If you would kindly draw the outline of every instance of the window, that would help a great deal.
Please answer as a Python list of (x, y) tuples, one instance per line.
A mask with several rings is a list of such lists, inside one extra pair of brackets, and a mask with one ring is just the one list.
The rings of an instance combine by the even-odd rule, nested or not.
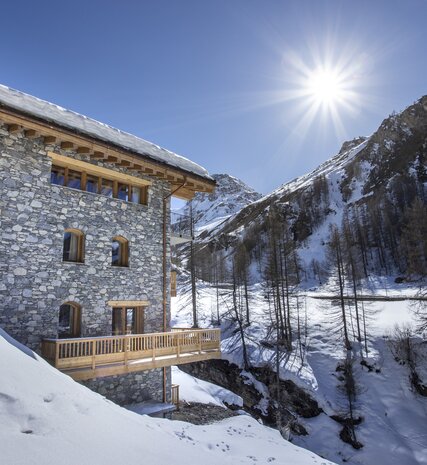
[(86, 184), (86, 190), (87, 192), (98, 193), (99, 178), (95, 176), (91, 175), (87, 175)]
[(118, 236), (112, 239), (112, 266), (118, 266), (127, 267), (128, 265), (129, 251), (128, 242), (124, 237)]
[(117, 307), (113, 308), (112, 317), (112, 334), (115, 335), (138, 334), (142, 334), (144, 331), (144, 311), (143, 307)]
[(81, 179), (82, 177), (80, 172), (72, 170), (68, 170), (67, 183), (66, 182), (67, 187), (71, 187), (72, 188), (81, 190), (82, 185), (81, 184)]
[(100, 193), (105, 196), (109, 197), (113, 197), (113, 184), (114, 184), (112, 180), (110, 180), (102, 178), (101, 183), (101, 188)]
[(56, 166), (52, 166), (51, 175), (51, 183), (53, 184), (60, 185), (64, 185), (65, 183), (65, 168)]
[(58, 329), (58, 338), (71, 338), (80, 337), (81, 331), (81, 309), (79, 305), (75, 303), (69, 302), (60, 306), (59, 314)]
[[(59, 166), (52, 164), (51, 173), (51, 183), (57, 185), (65, 186), (71, 188), (115, 198), (129, 202), (148, 205), (148, 186), (144, 185), (136, 186), (131, 183), (120, 182), (120, 180), (114, 179), (114, 174), (111, 179), (91, 173), (89, 167), (87, 172), (83, 170), (79, 172), (78, 167), (74, 170), (67, 167)], [(133, 178), (137, 182), (144, 182), (144, 181)]]
[(122, 200), (128, 201), (130, 200), (129, 196), (130, 186), (125, 184), (119, 183), (118, 184), (118, 193), (117, 197)]
[(131, 189), (131, 202), (136, 203), (142, 203), (141, 190), (139, 187), (132, 186)]
[(70, 262), (77, 262), (84, 263), (84, 234), (80, 230), (74, 229), (68, 229), (64, 231), (63, 244), (63, 261)]

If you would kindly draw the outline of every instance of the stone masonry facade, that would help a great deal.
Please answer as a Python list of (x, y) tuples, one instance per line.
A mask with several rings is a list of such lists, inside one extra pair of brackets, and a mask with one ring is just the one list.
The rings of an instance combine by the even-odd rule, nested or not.
[[(57, 145), (46, 146), (41, 138), (28, 139), (21, 133), (11, 134), (0, 123), (0, 326), (19, 341), (37, 351), (43, 338), (57, 338), (59, 309), (64, 302), (75, 302), (81, 306), (81, 337), (112, 335), (112, 308), (106, 303), (111, 300), (148, 300), (150, 305), (145, 309), (144, 326), (146, 333), (163, 331), (162, 283), (163, 229), (162, 198), (170, 192), (169, 184), (161, 180), (150, 178), (148, 205), (141, 205), (56, 185), (50, 183), (51, 160), (47, 155), (47, 150), (135, 176), (134, 172), (104, 162), (92, 160), (86, 155), (63, 150)], [(146, 373), (125, 375), (122, 380), (99, 379), (85, 383), (111, 398), (108, 386), (118, 385), (121, 389), (117, 395), (121, 403), (126, 403), (124, 391), (128, 391), (130, 400), (160, 396), (163, 380), (161, 370), (153, 370)], [(63, 236), (66, 228), (80, 229), (85, 235), (85, 263), (62, 262)], [(121, 236), (129, 240), (129, 267), (111, 267), (111, 243), (114, 236)], [(139, 382), (141, 392), (137, 394), (132, 379)], [(169, 207), (166, 224), (169, 229)], [(166, 256), (170, 257), (168, 240)], [(167, 307), (167, 321), (171, 320)], [(167, 288), (169, 293), (169, 275)]]

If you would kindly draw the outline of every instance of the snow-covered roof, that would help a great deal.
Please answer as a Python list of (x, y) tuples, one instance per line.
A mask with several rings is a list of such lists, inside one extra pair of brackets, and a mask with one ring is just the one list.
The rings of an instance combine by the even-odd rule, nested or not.
[(0, 103), (10, 108), (23, 112), (27, 114), (75, 131), (115, 145), (158, 162), (163, 163), (202, 177), (206, 179), (212, 180), (207, 171), (202, 167), (186, 158), (169, 151), (159, 146), (138, 137), (62, 107), (0, 84)]

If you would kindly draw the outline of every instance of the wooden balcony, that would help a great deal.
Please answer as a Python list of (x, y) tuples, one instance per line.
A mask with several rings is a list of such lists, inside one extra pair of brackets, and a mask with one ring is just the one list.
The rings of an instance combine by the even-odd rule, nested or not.
[(139, 371), (212, 359), (221, 358), (220, 345), (220, 329), (198, 329), (192, 330), (180, 329), (169, 332), (160, 333), (69, 339), (44, 339), (42, 343), (42, 356), (58, 369), (67, 374), (76, 380), (85, 380), (100, 377), (124, 374)]

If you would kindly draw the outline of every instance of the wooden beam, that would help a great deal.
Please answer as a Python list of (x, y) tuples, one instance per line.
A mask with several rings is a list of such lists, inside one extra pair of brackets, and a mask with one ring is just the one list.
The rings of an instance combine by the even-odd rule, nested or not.
[(107, 157), (107, 162), (116, 163), (118, 162), (118, 158), (114, 156), (111, 156), (111, 155)]
[(56, 142), (57, 138), (54, 136), (45, 136), (44, 139), (44, 143), (47, 144), (54, 144)]
[(57, 154), (49, 151), (48, 155), (56, 165), (66, 167), (97, 176), (103, 177), (124, 183), (127, 182), (130, 184), (143, 187), (143, 186), (151, 185), (153, 182), (133, 176), (122, 173), (96, 165), (69, 157)]
[(129, 161), (125, 160), (120, 160), (119, 165), (124, 167), (128, 167), (132, 164)]
[(111, 301), (107, 301), (107, 304), (112, 307), (122, 307), (126, 306), (131, 307), (145, 307), (150, 305), (150, 302), (147, 300), (109, 300)]
[(30, 138), (30, 139), (33, 138), (39, 137), (40, 135), (36, 130), (32, 129), (29, 129), (25, 131), (25, 137)]
[(102, 152), (98, 151), (94, 151), (92, 155), (92, 157), (98, 159), (98, 158), (101, 159), (105, 157), (105, 154)]
[(8, 129), (9, 133), (13, 134), (21, 132), (23, 129), (23, 127), (17, 124), (10, 124), (8, 127)]
[(61, 142), (61, 148), (64, 150), (73, 150), (74, 148), (74, 143), (70, 141), (65, 141)]
[(77, 148), (77, 153), (82, 154), (87, 154), (91, 152), (91, 149), (89, 147), (81, 146)]
[(95, 370), (80, 368), (65, 370), (61, 370), (75, 380), (87, 380), (102, 377), (121, 375), (129, 373), (136, 372), (177, 365), (215, 359), (221, 359), (221, 353), (218, 349), (211, 351), (204, 351), (200, 354), (198, 353), (186, 354), (180, 357), (175, 356), (162, 358), (160, 357), (153, 360), (146, 360), (140, 363), (124, 364), (117, 364), (105, 365), (101, 367), (96, 367)]

